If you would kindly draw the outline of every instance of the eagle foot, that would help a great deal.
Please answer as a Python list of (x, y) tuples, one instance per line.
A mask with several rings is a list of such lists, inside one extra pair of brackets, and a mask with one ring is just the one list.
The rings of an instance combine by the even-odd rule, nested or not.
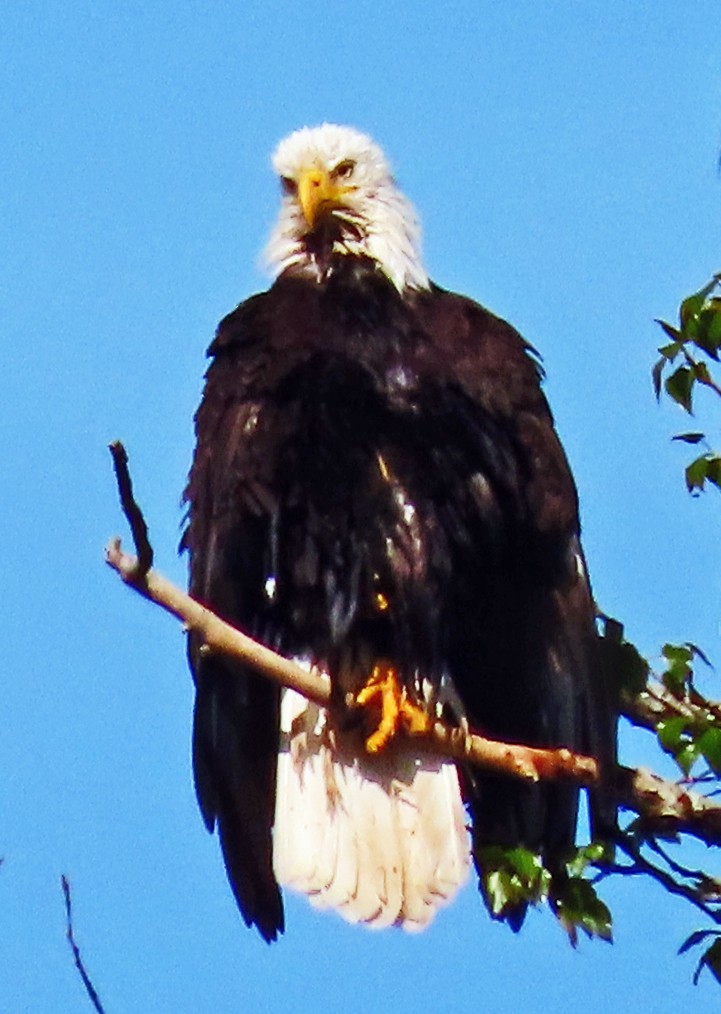
[(405, 688), (401, 687), (396, 668), (387, 662), (374, 665), (372, 673), (365, 686), (360, 690), (355, 699), (356, 706), (378, 708), (381, 715), (375, 730), (365, 741), (366, 751), (371, 754), (380, 753), (401, 728), (410, 735), (422, 734), (431, 727), (430, 719), (420, 707), (409, 700)]

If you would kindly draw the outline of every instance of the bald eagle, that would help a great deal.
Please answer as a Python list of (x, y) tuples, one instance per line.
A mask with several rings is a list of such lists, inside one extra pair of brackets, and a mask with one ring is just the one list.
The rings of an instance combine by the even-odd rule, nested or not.
[(188, 650), (197, 690), (192, 751), (198, 800), (208, 830), (217, 829), (230, 882), (245, 922), (271, 941), (285, 928), (280, 884), (304, 893), (317, 907), (334, 908), (347, 920), (375, 927), (423, 928), (464, 883), (473, 861), (481, 874), (485, 847), (522, 845), (557, 863), (574, 841), (579, 790), (569, 783), (526, 784), (414, 751), (398, 727), (418, 728), (435, 715), (503, 740), (589, 752), (605, 764), (613, 755), (612, 725), (598, 674), (593, 603), (580, 544), (577, 493), (541, 387), (541, 368), (533, 350), (512, 327), (471, 300), (435, 286), (422, 266), (416, 213), (396, 185), (385, 156), (372, 139), (348, 127), (325, 124), (297, 131), (280, 144), (273, 159), (282, 190), (281, 210), (266, 252), (276, 280), (225, 317), (208, 352), (212, 359), (196, 421), (197, 445), (186, 492), (191, 593), (226, 619), (274, 649), (328, 674), (333, 705), (326, 711), (259, 677), (242, 665), (205, 651), (192, 633)]

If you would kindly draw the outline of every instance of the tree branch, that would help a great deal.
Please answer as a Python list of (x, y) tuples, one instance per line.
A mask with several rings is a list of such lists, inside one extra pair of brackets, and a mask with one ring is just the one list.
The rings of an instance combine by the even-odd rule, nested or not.
[(680, 698), (672, 693), (658, 680), (649, 679), (645, 689), (638, 694), (622, 693), (621, 712), (633, 725), (655, 732), (659, 721), (673, 717), (684, 717), (692, 721), (700, 717), (699, 708), (690, 700)]
[(708, 723), (710, 716), (721, 721), (721, 706), (718, 702), (705, 699), (693, 687), (687, 688), (683, 697), (671, 691), (659, 680), (649, 678), (645, 688), (640, 693), (634, 694), (624, 691), (621, 700), (621, 714), (634, 725), (655, 732), (660, 721), (675, 717), (684, 717), (691, 723)]
[[(123, 552), (120, 539), (116, 538), (106, 548), (106, 561), (130, 587), (180, 620), (185, 628), (200, 635), (206, 650), (231, 656), (252, 667), (258, 674), (293, 689), (321, 707), (329, 707), (332, 702), (328, 677), (317, 670), (308, 671), (254, 640), (226, 622), (153, 570), (143, 573), (136, 557)], [(455, 759), (468, 761), (532, 781), (565, 777), (587, 785), (596, 783), (598, 775), (595, 759), (576, 754), (566, 748), (544, 749), (500, 742), (436, 721), (429, 733), (412, 734), (422, 749), (439, 752)]]
[[(633, 862), (632, 866), (621, 866), (609, 872), (636, 873), (648, 875), (658, 882), (670, 893), (681, 897), (688, 901), (709, 918), (717, 924), (721, 923), (721, 914), (718, 909), (707, 901), (697, 886), (680, 882), (674, 879), (673, 875), (648, 860), (641, 852), (640, 845), (628, 837), (618, 843), (620, 848)], [(663, 853), (659, 852), (664, 861), (669, 861)]]
[[(332, 702), (328, 677), (317, 670), (308, 671), (242, 633), (153, 570), (143, 568), (138, 558), (123, 552), (120, 539), (116, 538), (106, 548), (106, 561), (120, 576), (123, 581), (144, 597), (160, 606), (201, 637), (206, 650), (226, 654), (253, 668), (258, 674), (293, 689), (321, 707), (329, 707)], [(584, 785), (593, 785), (599, 780), (596, 760), (563, 749), (542, 749), (500, 742), (436, 721), (430, 732), (412, 736), (420, 748), (529, 780), (570, 778)], [(642, 831), (647, 834), (682, 832), (692, 835), (709, 844), (721, 844), (721, 805), (683, 785), (667, 781), (645, 768), (633, 769), (619, 766), (614, 779), (614, 789), (620, 806), (639, 814)], [(640, 704), (632, 720), (651, 729), (660, 712), (668, 713), (670, 706), (677, 713), (682, 704), (659, 684), (639, 696)], [(147, 529), (140, 510), (132, 497), (132, 487), (126, 486), (121, 501), (134, 537), (147, 538)]]
[[(120, 538), (112, 539), (106, 550), (106, 561), (126, 584), (182, 621), (185, 628), (201, 636), (205, 650), (222, 653), (238, 659), (251, 667), (260, 675), (291, 688), (323, 708), (331, 705), (330, 683), (326, 675), (316, 670), (308, 671), (254, 640), (226, 622), (146, 565), (153, 554), (147, 539), (147, 528), (141, 511), (133, 496), (127, 465), (127, 456), (121, 443), (116, 442), (111, 447), (123, 512), (128, 520), (138, 553), (136, 557), (123, 552)], [(585, 785), (594, 785), (598, 780), (598, 767), (594, 758), (576, 754), (565, 748), (544, 749), (495, 741), (436, 720), (429, 732), (412, 735), (420, 748), (472, 763), (531, 781), (543, 779), (569, 778)]]
[(143, 514), (134, 497), (131, 478), (129, 473), (127, 453), (121, 441), (114, 441), (109, 446), (112, 458), (122, 509), (130, 527), (137, 553), (136, 569), (139, 575), (145, 575), (153, 565), (153, 550), (149, 541), (147, 525)]
[(98, 1014), (104, 1014), (104, 1008), (86, 970), (78, 947), (75, 940), (72, 917), (72, 905), (69, 881), (62, 874), (61, 883), (64, 898), (66, 917), (66, 936), (73, 954), (74, 962), (88, 996)]
[(330, 702), (330, 689), (327, 679), (316, 670), (308, 671), (247, 636), (192, 598), (154, 570), (141, 572), (137, 558), (122, 551), (121, 540), (117, 537), (106, 547), (106, 563), (120, 575), (122, 580), (145, 598), (159, 605), (182, 622), (186, 630), (191, 630), (200, 635), (207, 650), (222, 653), (243, 661), (260, 674), (293, 689), (320, 706), (328, 706)]
[(615, 787), (619, 805), (640, 815), (639, 830), (646, 835), (661, 834), (686, 833), (710, 845), (721, 845), (721, 805), (700, 793), (694, 792), (682, 783), (675, 783), (662, 778), (647, 768), (634, 769), (618, 766)]

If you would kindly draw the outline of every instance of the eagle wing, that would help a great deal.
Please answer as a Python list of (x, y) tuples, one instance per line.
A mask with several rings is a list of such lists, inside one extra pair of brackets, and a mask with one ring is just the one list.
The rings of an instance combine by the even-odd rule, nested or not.
[[(185, 498), (189, 505), (189, 522), (182, 544), (190, 553), (190, 593), (231, 623), (260, 637), (255, 623), (266, 574), (270, 522), (273, 512), (272, 492), (267, 479), (263, 446), (246, 438), (256, 427), (265, 358), (262, 322), (251, 299), (223, 322), (209, 351), (214, 358), (206, 376), (205, 393), (196, 417), (197, 444)], [(193, 734), (193, 762), (197, 796), (206, 826), (212, 831), (217, 825), (227, 871), (240, 909), (248, 925), (256, 925), (266, 940), (273, 940), (284, 927), (283, 905), (272, 867), (271, 829), (273, 824), (279, 719), (279, 689), (268, 681), (259, 679), (242, 665), (205, 652), (199, 637), (190, 633), (188, 651), (196, 686)], [(267, 413), (264, 422), (272, 439), (273, 423)]]
[[(606, 773), (615, 759), (615, 725), (599, 662), (594, 603), (581, 547), (577, 492), (541, 386), (542, 373), (533, 349), (510, 326), (467, 298), (437, 290), (419, 298), (418, 312), (445, 367), (442, 396), (450, 403), (440, 409), (447, 418), (463, 418), (468, 449), (445, 477), (449, 501), (456, 506), (455, 545), (463, 547), (449, 592), (447, 665), (471, 726), (500, 739), (542, 746), (563, 746), (595, 756)], [(465, 796), (472, 816), (476, 854), (483, 844), (521, 845), (543, 851), (551, 863), (574, 842), (578, 791), (571, 783), (553, 782), (530, 785), (511, 779), (466, 771)], [(614, 824), (614, 809), (601, 790), (591, 795), (591, 820), (598, 834), (608, 833)], [(437, 461), (437, 469), (448, 469), (448, 461)]]

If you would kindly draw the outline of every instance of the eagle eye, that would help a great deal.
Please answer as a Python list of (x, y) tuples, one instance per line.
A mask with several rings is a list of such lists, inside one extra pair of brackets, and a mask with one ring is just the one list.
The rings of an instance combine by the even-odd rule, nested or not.
[(351, 159), (347, 159), (340, 162), (333, 170), (331, 174), (334, 179), (347, 179), (352, 175), (356, 165), (355, 161)]
[(281, 176), (280, 181), (282, 190), (285, 195), (294, 196), (297, 192), (297, 183), (291, 177)]

